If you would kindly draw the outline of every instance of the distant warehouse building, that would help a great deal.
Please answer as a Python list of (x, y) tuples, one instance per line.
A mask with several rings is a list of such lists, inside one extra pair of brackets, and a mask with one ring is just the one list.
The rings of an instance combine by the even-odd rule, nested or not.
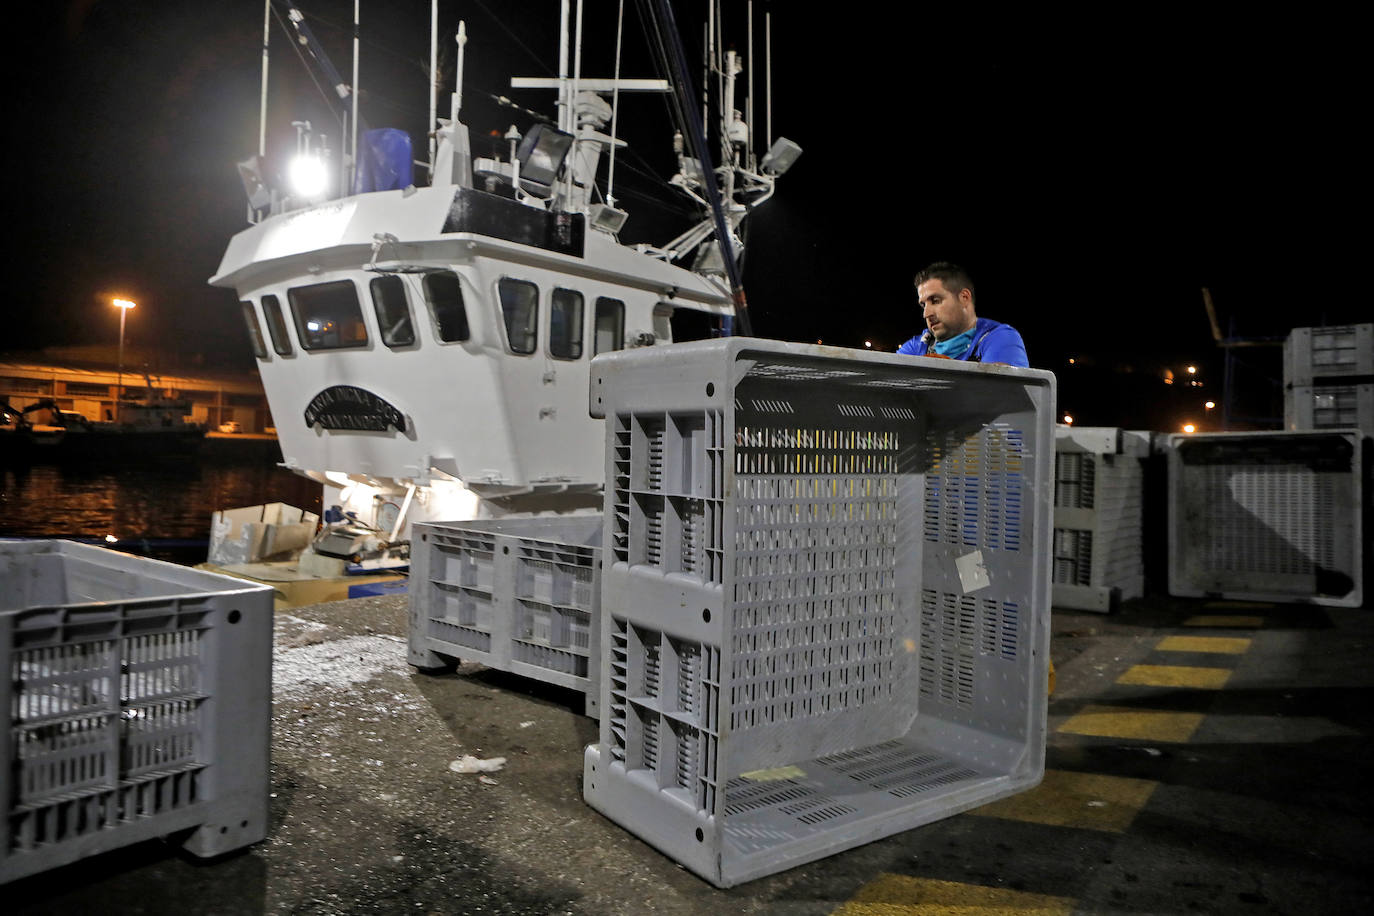
[(128, 351), (122, 375), (112, 360), (99, 360), (104, 351), (75, 348), (69, 351), (57, 350), (33, 354), (0, 354), (0, 399), (16, 411), (51, 398), (61, 410), (77, 413), (91, 420), (113, 420), (118, 396), (127, 402), (139, 402), (152, 396), (185, 401), (186, 416), (214, 431), (221, 424), (236, 422), (244, 433), (262, 433), (274, 427), (260, 380), (256, 373), (154, 374), (141, 368), (144, 362)]

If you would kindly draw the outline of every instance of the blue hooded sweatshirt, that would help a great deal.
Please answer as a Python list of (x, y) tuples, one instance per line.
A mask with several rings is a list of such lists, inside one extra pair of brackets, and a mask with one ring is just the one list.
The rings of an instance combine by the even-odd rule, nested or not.
[[(1024, 343), (1019, 332), (1009, 325), (985, 318), (977, 318), (971, 345), (956, 360), (997, 363), (1028, 368), (1029, 364)], [(926, 355), (929, 349), (919, 334), (898, 347), (897, 353), (905, 355)]]

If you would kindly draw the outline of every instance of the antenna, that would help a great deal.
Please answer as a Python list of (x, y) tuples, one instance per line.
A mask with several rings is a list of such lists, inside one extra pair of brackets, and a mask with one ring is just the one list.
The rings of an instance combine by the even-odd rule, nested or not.
[(615, 204), (614, 190), (614, 181), (618, 116), (619, 83), (621, 72), (621, 64), (623, 29), (624, 0), (619, 0), (614, 75), (614, 87), (612, 93), (611, 141), (609, 152), (606, 204), (613, 208)]
[(437, 84), (438, 0), (431, 0), (431, 33), (429, 79), (429, 162), (430, 184), (433, 185), (435, 180), (437, 133)]
[(583, 12), (583, 0), (577, 0), (575, 32), (574, 67), (569, 93), (570, 97), (569, 132), (572, 136), (571, 153), (570, 158), (572, 165), (565, 170), (566, 189), (564, 203), (564, 208), (572, 206), (575, 182), (575, 174), (578, 156), (578, 140), (579, 128), (577, 112), (577, 103), (578, 85), (581, 75)]
[(262, 60), (261, 100), (260, 129), (258, 156), (265, 157), (266, 152), (265, 143), (267, 112), (267, 102), (269, 59), (271, 0), (264, 0), (264, 18)]
[(560, 27), (559, 68), (558, 74), (559, 80), (559, 129), (569, 133), (570, 107), (568, 93), (568, 48), (569, 40), (568, 29), (569, 13), (570, 9), (569, 0), (561, 0)]
[(360, 49), (359, 24), (360, 0), (354, 0), (353, 39), (352, 110), (352, 127), (349, 143), (351, 153), (346, 171), (348, 180), (349, 192), (351, 192), (357, 168), (358, 130), (359, 123), (358, 106), (359, 59)]
[(704, 132), (708, 123), (708, 101), (710, 93), (710, 85), (709, 78), (711, 54), (711, 44), (714, 33), (710, 21), (714, 8), (708, 0), (708, 14), (707, 21), (703, 26), (702, 94), (701, 125)]
[(765, 49), (766, 89), (766, 138), (770, 149), (773, 141), (772, 124), (772, 98), (771, 37), (771, 10), (765, 13)]
[(745, 167), (752, 170), (754, 166), (754, 99), (753, 36), (753, 0), (749, 0), (747, 7), (747, 33), (748, 75), (748, 95), (746, 107), (748, 126)]

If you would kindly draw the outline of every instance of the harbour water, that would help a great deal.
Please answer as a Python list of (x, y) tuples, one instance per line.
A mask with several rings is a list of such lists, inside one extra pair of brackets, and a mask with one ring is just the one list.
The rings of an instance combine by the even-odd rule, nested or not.
[(101, 539), (115, 538), (122, 549), (186, 563), (204, 561), (212, 516), (216, 510), (276, 501), (319, 512), (321, 486), (277, 466), (280, 456), (273, 443), (272, 449), (240, 449), (224, 454), (211, 447), (193, 458), (104, 462), (7, 464), (0, 467), (0, 537)]

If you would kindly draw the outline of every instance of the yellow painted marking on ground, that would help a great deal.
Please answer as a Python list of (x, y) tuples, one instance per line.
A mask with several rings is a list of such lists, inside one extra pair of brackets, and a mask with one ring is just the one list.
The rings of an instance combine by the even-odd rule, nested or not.
[(1232, 673), (1230, 669), (1222, 668), (1165, 665), (1133, 665), (1117, 679), (1116, 684), (1177, 688), (1222, 689)]
[(1249, 628), (1253, 629), (1262, 628), (1265, 624), (1265, 618), (1258, 616), (1236, 615), (1198, 615), (1183, 621), (1183, 626), (1196, 627), (1227, 628)]
[(1072, 899), (999, 888), (891, 874), (882, 874), (859, 890), (853, 898), (834, 911), (833, 916), (946, 916), (1004, 916), (1028, 916), (1033, 913), (1054, 916), (1072, 913), (1075, 903)]
[(1037, 787), (1002, 800), (970, 810), (969, 814), (994, 817), (1041, 824), (1123, 833), (1146, 803), (1159, 783), (1154, 781), (1069, 771), (1046, 770), (1042, 782)]
[(1202, 721), (1203, 714), (1149, 710), (1139, 710), (1116, 707), (1089, 705), (1058, 727), (1059, 732), (1091, 736), (1138, 739), (1161, 742), (1182, 743), (1189, 740)]
[(1169, 636), (1161, 640), (1155, 647), (1157, 651), (1168, 651), (1221, 654), (1242, 654), (1248, 650), (1252, 642), (1251, 638), (1231, 637)]

